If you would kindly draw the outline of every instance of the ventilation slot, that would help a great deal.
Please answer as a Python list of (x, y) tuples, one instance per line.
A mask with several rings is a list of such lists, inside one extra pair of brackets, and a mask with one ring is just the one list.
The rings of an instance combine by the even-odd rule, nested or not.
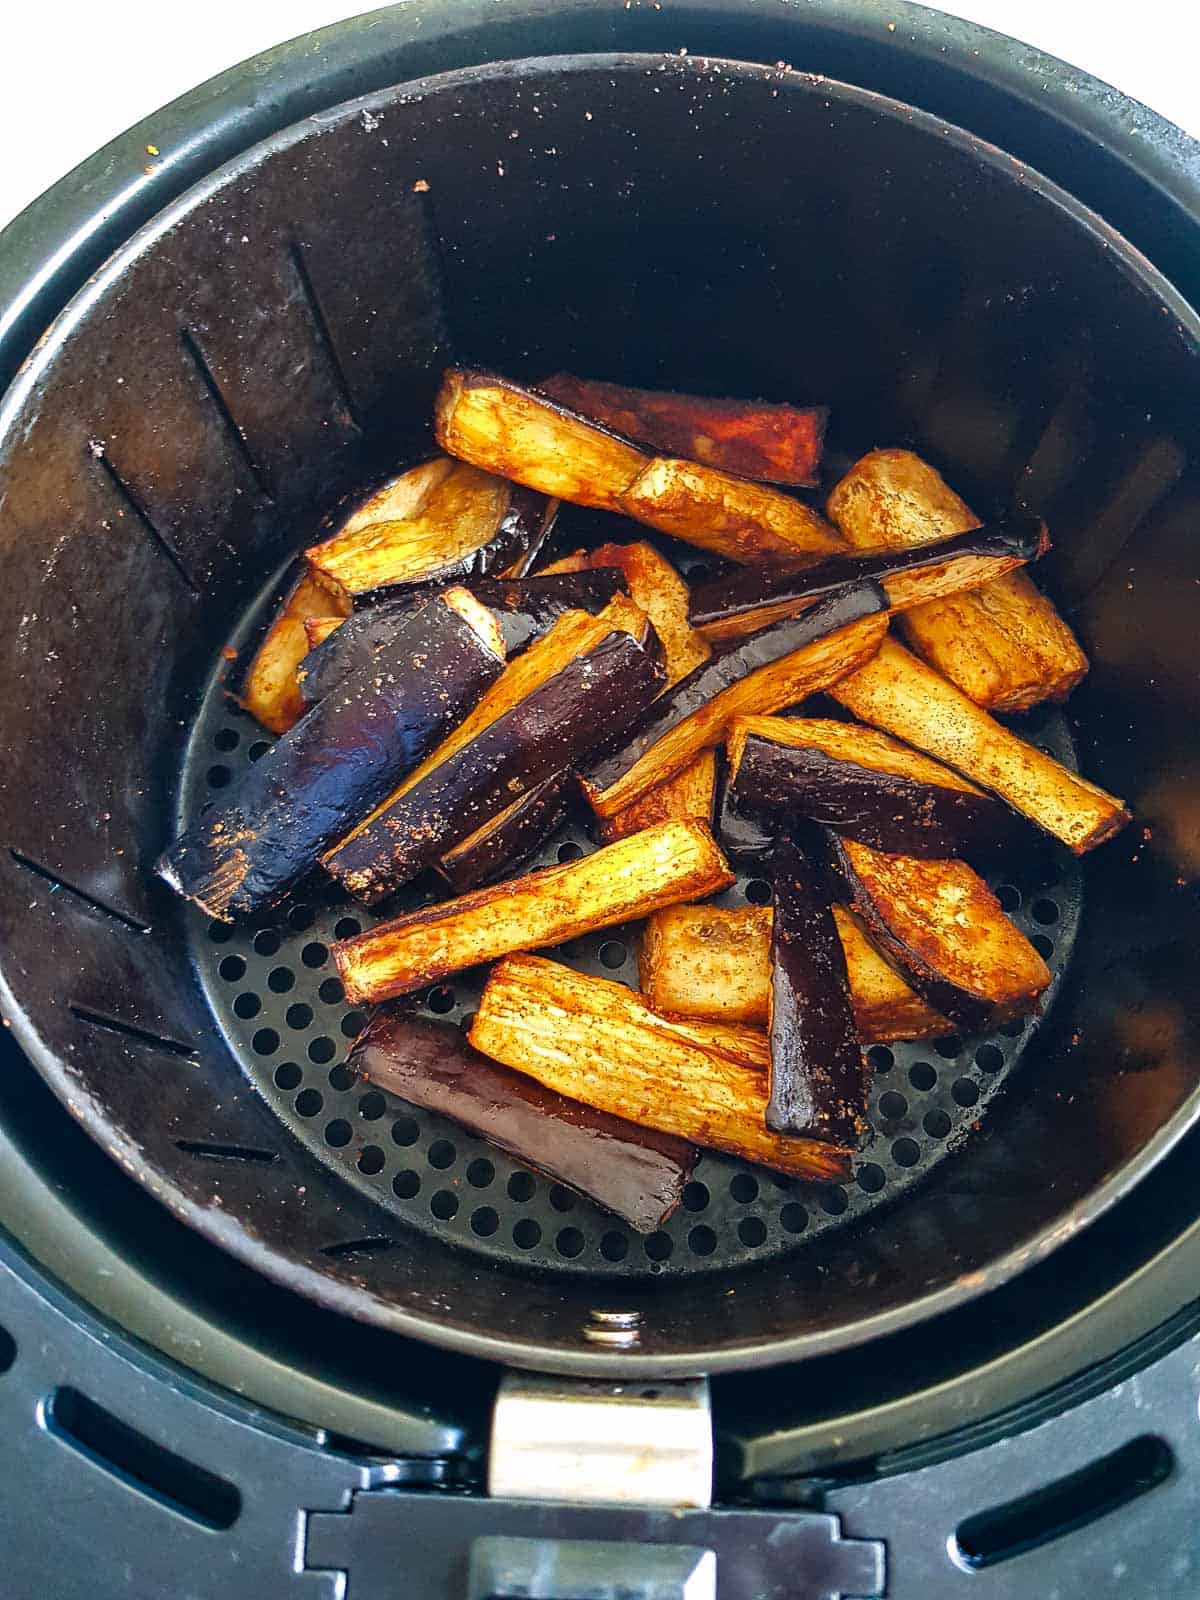
[(144, 529), (158, 553), (166, 559), (194, 598), (200, 598), (201, 591), (187, 570), (179, 554), (154, 523), (132, 490), (105, 454), (102, 445), (94, 440), (90, 447), (93, 459), (127, 509)]
[(157, 1050), (183, 1059), (195, 1059), (197, 1052), (194, 1046), (156, 1033), (129, 1022), (92, 1011), (71, 1002), (69, 1009), (76, 1019), (87, 1025), (118, 1034)]
[(308, 307), (318, 339), (326, 358), (330, 371), (348, 417), (356, 428), (361, 427), (357, 410), (337, 348), (311, 278), (302, 247), (294, 242), (289, 252), (303, 294)]
[(117, 922), (130, 930), (141, 933), (150, 932), (149, 926), (116, 907), (101, 900), (59, 876), (48, 868), (14, 849), (10, 849), (9, 853), (14, 862), (49, 884), (55, 892), (60, 890), (80, 901), (91, 909)]
[(1076, 1472), (1030, 1494), (967, 1518), (958, 1528), (952, 1540), (952, 1552), (963, 1565), (975, 1570), (995, 1565), (1070, 1533), (1125, 1505), (1162, 1483), (1171, 1473), (1174, 1460), (1164, 1440), (1145, 1435)]
[(241, 1512), (241, 1494), (233, 1484), (155, 1443), (77, 1391), (66, 1387), (56, 1390), (44, 1407), (45, 1424), (50, 1432), (102, 1470), (185, 1517), (208, 1528), (222, 1530), (232, 1527)]
[(17, 1352), (16, 1340), (0, 1325), (0, 1376), (7, 1372), (15, 1363)]
[(234, 416), (218, 384), (208, 361), (191, 329), (183, 328), (180, 335), (183, 348), (195, 367), (201, 382), (229, 436), (234, 449), (262, 496), (269, 501), (274, 500), (265, 474), (252, 452), (246, 435)]
[(268, 1164), (277, 1159), (277, 1153), (259, 1149), (199, 1141), (177, 1140), (176, 1147), (184, 1153), (202, 1159), (253, 1164)]
[(320, 1253), (328, 1258), (341, 1259), (354, 1256), (376, 1254), (395, 1248), (396, 1241), (388, 1236), (371, 1236), (353, 1240), (336, 1243), (322, 1247)]

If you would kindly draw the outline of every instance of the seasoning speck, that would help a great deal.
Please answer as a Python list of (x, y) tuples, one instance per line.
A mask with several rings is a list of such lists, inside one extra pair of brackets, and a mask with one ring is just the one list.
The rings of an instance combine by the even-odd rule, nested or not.
[(426, 193), (430, 191), (430, 186), (427, 180), (422, 178), (417, 180), (412, 187), (414, 193)]

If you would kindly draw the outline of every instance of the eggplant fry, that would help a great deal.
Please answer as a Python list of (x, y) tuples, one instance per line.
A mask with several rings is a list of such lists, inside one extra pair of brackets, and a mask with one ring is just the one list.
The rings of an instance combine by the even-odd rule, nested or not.
[(711, 658), (712, 648), (689, 622), (689, 593), (687, 584), (673, 566), (648, 543), (640, 541), (626, 544), (609, 543), (601, 546), (587, 557), (587, 568), (616, 569), (623, 573), (632, 599), (648, 616), (663, 646), (668, 688)]
[(879, 647), (887, 628), (882, 591), (867, 583), (832, 596), (799, 618), (788, 619), (740, 641), (733, 649), (702, 666), (660, 697), (646, 721), (619, 751), (596, 764), (582, 779), (585, 796), (600, 818), (610, 818), (687, 765), (704, 750), (722, 743), (728, 726), (736, 717), (777, 711), (826, 688), (866, 660)]
[(1052, 976), (1042, 957), (1007, 917), (989, 887), (962, 861), (927, 861), (875, 851), (860, 843), (830, 833), (834, 865), (844, 883), (852, 905), (885, 955), (906, 974), (915, 990), (966, 1033), (981, 1032), (1031, 1010)]
[(390, 797), (323, 858), (326, 869), (352, 893), (372, 903), (394, 890), (542, 781), (585, 759), (610, 732), (633, 724), (647, 709), (664, 682), (657, 641), (643, 613), (623, 596), (596, 617), (568, 612), (542, 640), (519, 657), (444, 743)]
[(887, 638), (874, 658), (831, 688), (832, 696), (859, 718), (928, 753), (1000, 797), (1081, 856), (1118, 832), (1131, 819), (1122, 802), (1012, 733), (948, 681), (893, 640)]
[[(979, 705), (1001, 712), (1019, 712), (1044, 701), (1064, 699), (1087, 672), (1088, 661), (1069, 627), (1026, 573), (1015, 571), (968, 593), (911, 608), (900, 625), (909, 643), (927, 661)], [(828, 512), (853, 547), (918, 545), (978, 526), (978, 519), (929, 464), (908, 450), (874, 450), (855, 464), (829, 495)]]
[(728, 761), (723, 752), (718, 751), (714, 833), (729, 858), (745, 866), (764, 866), (768, 863), (778, 829), (778, 819), (741, 810), (736, 801), (730, 776)]
[(166, 852), (156, 869), (172, 888), (216, 918), (230, 920), (273, 905), (297, 878), (316, 864), (322, 849), (354, 820), (375, 805), (500, 674), (505, 657), (493, 617), (463, 589), (451, 589), (424, 605), (397, 637), (392, 653), (349, 677), (340, 690), (311, 710), (245, 773), (224, 804), (200, 815)]
[(703, 584), (692, 595), (690, 618), (709, 641), (720, 642), (749, 633), (787, 616), (797, 615), (845, 581), (877, 580), (887, 594), (889, 610), (900, 611), (981, 586), (1040, 558), (1050, 546), (1043, 521), (1015, 514), (999, 522), (927, 544), (834, 554), (802, 566), (750, 568)]
[(714, 893), (735, 881), (709, 830), (700, 824), (669, 822), (608, 846), (580, 859), (543, 869), (442, 904), (426, 907), (333, 946), (333, 954), (348, 997), (355, 1002), (392, 998), (437, 982), (449, 974), (514, 951), (556, 944), (590, 931), (648, 915), (663, 906)]
[(436, 864), (438, 871), (458, 895), (495, 881), (523, 863), (562, 822), (568, 813), (575, 780), (570, 771), (556, 774), (536, 786), (443, 855)]
[(313, 616), (304, 618), (304, 628), (309, 654), (323, 643), (346, 621), (346, 616)]
[(673, 819), (699, 821), (712, 826), (716, 779), (716, 751), (704, 752), (671, 778), (652, 789), (610, 818), (600, 821), (599, 832), (603, 842), (613, 842), (660, 822)]
[(1026, 824), (1007, 805), (949, 769), (872, 728), (824, 719), (754, 717), (739, 719), (730, 726), (727, 743), (734, 804), (743, 812), (811, 818), (877, 849), (927, 858), (990, 856), (1034, 838)]
[(318, 574), (303, 571), (292, 587), (262, 641), (246, 673), (238, 703), (268, 730), (281, 735), (293, 726), (306, 709), (297, 678), (297, 669), (308, 651), (307, 618), (334, 615), (339, 620), (350, 614), (350, 602), (338, 588)]
[(866, 1068), (857, 1035), (844, 953), (825, 886), (821, 849), (810, 859), (792, 838), (779, 840), (773, 858), (773, 920), (771, 937), (768, 1024), (771, 1057), (767, 1128), (777, 1133), (821, 1139), (842, 1146), (857, 1144), (866, 1130)]
[(677, 1209), (699, 1152), (685, 1141), (570, 1100), (476, 1052), (456, 1026), (416, 1018), (401, 1008), (378, 1011), (354, 1046), (347, 1064), (375, 1085), (411, 1105), (445, 1116), (547, 1177), (570, 1188), (621, 1218), (641, 1234), (656, 1230)]
[[(645, 925), (639, 959), (640, 984), (645, 998), (655, 1010), (672, 1016), (758, 1025), (767, 1023), (770, 985), (770, 945), (773, 916), (770, 906), (727, 909), (705, 905), (680, 905), (654, 914)], [(950, 1021), (922, 1000), (898, 971), (875, 949), (853, 914), (841, 905), (831, 909), (843, 950), (858, 1037), (865, 1043), (944, 1037), (953, 1031)]]
[(702, 1024), (679, 1025), (659, 1016), (622, 984), (587, 976), (538, 956), (516, 955), (497, 963), (486, 985), (468, 1038), (477, 1049), (571, 1098), (668, 1133), (810, 1181), (834, 1181), (849, 1176), (849, 1151), (821, 1141), (777, 1136), (766, 1130), (767, 1074), (702, 1041)]

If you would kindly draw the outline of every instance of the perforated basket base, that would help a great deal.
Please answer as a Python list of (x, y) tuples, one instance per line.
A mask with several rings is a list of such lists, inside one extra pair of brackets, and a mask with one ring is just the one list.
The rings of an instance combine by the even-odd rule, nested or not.
[[(1042, 953), (1054, 975), (1039, 1017), (1011, 1023), (992, 1035), (873, 1047), (869, 1137), (846, 1185), (809, 1185), (751, 1168), (725, 1155), (704, 1153), (678, 1213), (647, 1238), (438, 1116), (415, 1109), (358, 1079), (344, 1060), (366, 1014), (347, 1005), (328, 953), (331, 942), (445, 894), (424, 880), (400, 894), (379, 916), (350, 900), (326, 879), (313, 877), (267, 920), (241, 926), (212, 923), (197, 911), (186, 917), (193, 956), (215, 1018), (246, 1073), (285, 1124), (327, 1167), (413, 1227), (497, 1261), (605, 1277), (724, 1270), (777, 1256), (831, 1230), (864, 1222), (878, 1207), (898, 1201), (967, 1140), (1003, 1088), (1054, 1001), (1072, 947), (1081, 911), (1081, 872), (1074, 859), (1051, 847), (990, 879), (1007, 911)], [(181, 782), (180, 815), (190, 818), (266, 752), (271, 740), (225, 691), (231, 659), (221, 656), (195, 724)], [(587, 973), (637, 984), (635, 926), (584, 937), (548, 953)], [(418, 998), (420, 1010), (441, 1020), (463, 1025), (477, 1005), (485, 972), (472, 970)], [(1075, 764), (1070, 729), (1062, 713), (1040, 711), (1023, 720), (1022, 733), (1071, 766)], [(528, 865), (565, 861), (595, 847), (582, 815), (564, 824)], [(228, 644), (240, 660), (279, 596), (275, 581)], [(739, 873), (738, 883), (715, 902), (732, 906), (769, 899), (768, 884)]]

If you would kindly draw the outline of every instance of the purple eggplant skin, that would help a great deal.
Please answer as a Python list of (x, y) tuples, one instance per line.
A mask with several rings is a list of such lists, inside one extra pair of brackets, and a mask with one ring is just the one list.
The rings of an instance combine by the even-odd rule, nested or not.
[(435, 867), (457, 895), (483, 887), (511, 874), (560, 826), (569, 812), (575, 787), (574, 776), (570, 771), (563, 771), (545, 780), (465, 843), (467, 847), (442, 857)]
[(818, 600), (849, 581), (876, 581), (886, 588), (889, 577), (916, 572), (965, 556), (1008, 557), (1024, 562), (1035, 560), (1045, 547), (1045, 527), (1039, 518), (1016, 513), (993, 523), (928, 544), (833, 555), (805, 565), (743, 567), (693, 589), (688, 620), (697, 628), (791, 601)]
[[(616, 594), (628, 592), (625, 576), (618, 568), (602, 568), (576, 574), (558, 574), (522, 579), (474, 579), (467, 586), (471, 594), (492, 612), (498, 623), (509, 659), (543, 634), (568, 610), (584, 610), (596, 615)], [(311, 706), (325, 696), (354, 669), (374, 660), (379, 651), (388, 647), (396, 631), (433, 590), (419, 590), (383, 599), (380, 603), (357, 611), (303, 659), (297, 672), (302, 699)]]
[(566, 768), (575, 769), (613, 729), (630, 726), (642, 715), (666, 682), (660, 645), (648, 622), (639, 639), (618, 629), (605, 635), (590, 651), (572, 661), (394, 801), (372, 821), (324, 857), (325, 868), (351, 892), (370, 905), (379, 902), (542, 781)]
[(156, 869), (173, 888), (222, 921), (252, 914), (277, 902), (295, 881), (318, 862), (323, 849), (377, 805), (426, 756), (503, 671), (504, 657), (457, 611), (437, 597), (426, 604), (394, 645), (367, 668), (352, 673), (330, 697), (304, 715), (244, 776), (225, 803), (200, 816), (167, 850)]
[(656, 742), (736, 681), (859, 619), (889, 609), (883, 588), (871, 582), (845, 584), (800, 616), (788, 618), (741, 638), (692, 671), (658, 699), (631, 738), (586, 771), (589, 787), (600, 793), (609, 788), (644, 756)]
[(857, 1036), (843, 948), (831, 910), (819, 836), (817, 853), (804, 851), (803, 842), (813, 836), (806, 828), (797, 840), (780, 838), (773, 854), (773, 913), (769, 1007), (770, 1085), (765, 1125), (776, 1133), (813, 1138), (852, 1148), (859, 1143), (866, 1126), (866, 1067)]
[(730, 859), (748, 867), (768, 868), (776, 838), (773, 824), (777, 826), (779, 819), (761, 816), (740, 807), (729, 774), (726, 752), (720, 751), (714, 833), (723, 850)]
[(652, 1233), (675, 1211), (698, 1158), (696, 1149), (679, 1138), (644, 1128), (566, 1098), (476, 1052), (456, 1026), (416, 1018), (401, 1008), (379, 1009), (354, 1046), (348, 1062), (376, 1086), (417, 1107), (443, 1115), (552, 1180), (566, 1186), (619, 1217), (640, 1233)]
[(995, 857), (1034, 843), (1031, 830), (1005, 804), (990, 795), (970, 793), (860, 766), (812, 747), (787, 747), (754, 734), (746, 738), (730, 800), (737, 813), (770, 816), (790, 815), (820, 822), (834, 831), (881, 851), (926, 859)]

